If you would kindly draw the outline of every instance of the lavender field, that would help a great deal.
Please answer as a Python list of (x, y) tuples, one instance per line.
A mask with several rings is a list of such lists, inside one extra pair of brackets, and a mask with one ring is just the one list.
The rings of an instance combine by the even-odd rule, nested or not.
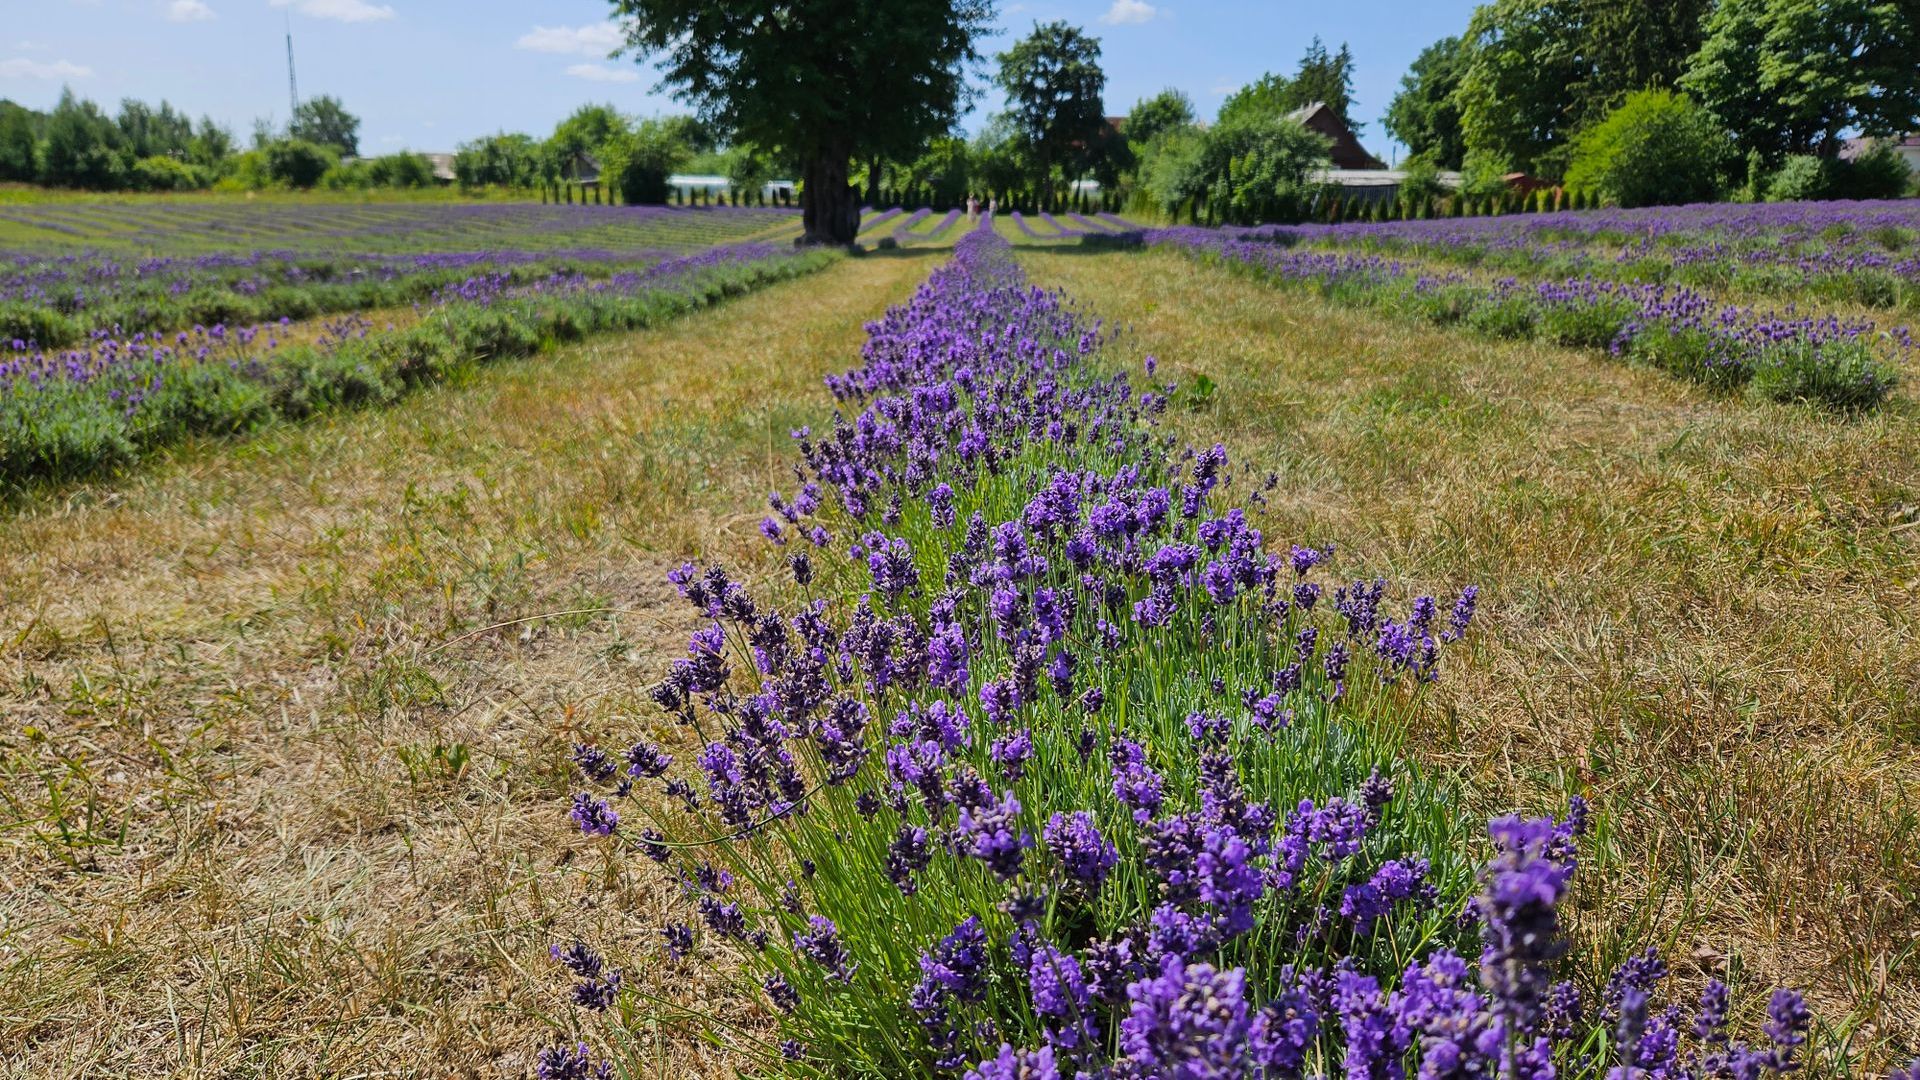
[[(1149, 229), (1117, 215), (865, 210), (860, 255), (795, 252), (789, 217), (640, 215), (618, 250), (583, 233), (480, 252), (367, 250), (361, 268), (434, 285), (401, 307), (116, 334), (0, 354), (0, 459), (24, 478), (0, 541), (29, 554), (0, 573), (5, 704), (28, 722), (0, 739), (17, 932), (0, 1011), (26, 1018), (5, 1044), (132, 1071), (186, 1038), (223, 1068), (371, 1067), (393, 1055), (515, 1075), (922, 1076), (978, 1080), (1217, 1076), (1836, 1077), (1905, 1066), (1918, 1035), (1912, 755), (1920, 468), (1904, 304), (1847, 301), (1810, 278), (1771, 294), (1700, 265), (1754, 266), (1785, 245), (1831, 275), (1846, 246), (1898, 254), (1914, 241), (1898, 212), (1811, 205), (1262, 230)], [(253, 254), (202, 253), (155, 272), (244, 282)], [(175, 1022), (174, 1000), (238, 1002)], [(142, 281), (141, 263), (116, 263), (102, 290)], [(256, 925), (260, 946), (233, 960), (227, 943)]]

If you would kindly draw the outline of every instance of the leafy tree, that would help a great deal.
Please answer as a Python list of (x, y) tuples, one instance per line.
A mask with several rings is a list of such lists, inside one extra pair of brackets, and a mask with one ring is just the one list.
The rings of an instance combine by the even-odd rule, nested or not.
[(1344, 42), (1337, 53), (1329, 55), (1320, 37), (1316, 36), (1306, 51), (1294, 77), (1287, 82), (1281, 96), (1283, 109), (1288, 112), (1308, 107), (1316, 103), (1324, 104), (1332, 111), (1358, 136), (1364, 126), (1351, 118), (1353, 69), (1354, 62), (1349, 48)]
[(974, 181), (988, 194), (1008, 191), (1018, 186), (1026, 174), (1026, 165), (1022, 157), (1013, 119), (1003, 112), (989, 118), (971, 144), (969, 153)]
[(1226, 98), (1218, 112), (1217, 123), (1224, 123), (1261, 116), (1279, 118), (1294, 109), (1289, 92), (1289, 80), (1284, 76), (1267, 72), (1258, 80), (1240, 88)]
[(1913, 182), (1913, 173), (1905, 161), (1890, 145), (1879, 143), (1857, 158), (1841, 163), (1840, 175), (1836, 179), (1834, 193), (1838, 198), (1859, 199), (1891, 199), (1905, 196)]
[(76, 98), (70, 90), (63, 90), (59, 103), (47, 118), (45, 139), (41, 149), (41, 181), (49, 185), (112, 191), (124, 182), (127, 165), (121, 153), (123, 141), (119, 128), (94, 103)]
[(931, 199), (936, 204), (952, 206), (962, 203), (972, 189), (974, 174), (974, 164), (967, 142), (958, 136), (943, 136), (930, 142), (925, 152), (909, 166), (908, 172), (911, 184), (929, 189)]
[(30, 182), (36, 179), (39, 171), (37, 138), (38, 114), (10, 101), (0, 99), (0, 181)]
[(140, 191), (165, 192), (193, 190), (206, 187), (210, 180), (204, 171), (175, 158), (164, 156), (150, 156), (134, 162), (128, 173), (128, 183), (134, 189)]
[(1308, 179), (1313, 170), (1326, 166), (1330, 146), (1325, 138), (1282, 116), (1245, 116), (1222, 122), (1206, 132), (1200, 143), (1199, 174), (1188, 179), (1203, 182), (1210, 212), (1229, 223), (1246, 225), (1300, 219), (1308, 209), (1313, 193)]
[(1680, 83), (1728, 128), (1742, 148), (1759, 150), (1770, 162), (1795, 153), (1834, 154), (1843, 131), (1856, 128), (1869, 135), (1895, 134), (1920, 125), (1920, 0), (1721, 0), (1706, 22), (1704, 41)]
[(1628, 93), (1648, 88), (1674, 88), (1703, 39), (1703, 20), (1713, 6), (1713, 0), (1587, 0), (1583, 5), (1583, 55), (1588, 71), (1583, 81), (1568, 88), (1577, 101), (1575, 111), (1582, 122), (1594, 121), (1622, 103)]
[(307, 189), (316, 185), (336, 161), (331, 148), (296, 139), (286, 139), (270, 144), (265, 150), (267, 174), (274, 181), (298, 189)]
[(234, 154), (236, 146), (232, 133), (208, 117), (203, 116), (187, 146), (186, 157), (189, 162), (204, 168), (213, 168), (219, 166)]
[(1046, 204), (1052, 202), (1056, 166), (1076, 174), (1089, 163), (1089, 150), (1105, 126), (1103, 99), (1106, 77), (1099, 64), (1100, 42), (1063, 21), (1036, 26), (1030, 35), (999, 56), (998, 84), (1007, 92), (1010, 115), (1022, 149), (1032, 169), (1035, 184)]
[(670, 195), (669, 178), (691, 155), (690, 149), (677, 136), (673, 127), (661, 120), (647, 120), (628, 130), (613, 131), (598, 148), (604, 177), (610, 188), (618, 191), (623, 202), (629, 205), (664, 204)]
[(123, 100), (116, 124), (122, 135), (126, 153), (135, 159), (159, 156), (183, 158), (187, 155), (193, 138), (193, 127), (188, 117), (173, 110), (170, 104), (163, 101), (157, 110), (137, 100)]
[(456, 149), (454, 169), (457, 182), (464, 188), (491, 186), (527, 187), (536, 184), (544, 176), (537, 144), (530, 136), (518, 133), (510, 134), (504, 132), (463, 143)]
[(376, 157), (367, 164), (369, 182), (375, 186), (393, 188), (423, 188), (432, 186), (434, 180), (432, 166), (422, 154), (403, 152)]
[(1770, 177), (1765, 187), (1765, 197), (1769, 202), (1823, 200), (1830, 196), (1832, 187), (1831, 161), (1809, 154), (1799, 154), (1787, 157), (1779, 170)]
[(1182, 206), (1192, 206), (1205, 195), (1208, 187), (1208, 176), (1205, 150), (1206, 138), (1199, 130), (1189, 127), (1163, 133), (1153, 147), (1153, 152), (1142, 159), (1138, 182), (1157, 209), (1171, 217), (1176, 216)]
[(1496, 0), (1475, 10), (1464, 39), (1466, 66), (1452, 99), (1459, 110), (1466, 149), (1506, 160), (1519, 170), (1553, 176), (1561, 170), (1571, 121), (1578, 111), (1567, 89), (1584, 81), (1587, 71), (1583, 57), (1584, 7), (1580, 0)]
[(1572, 188), (1601, 191), (1622, 207), (1634, 207), (1708, 201), (1719, 195), (1734, 150), (1728, 138), (1709, 114), (1685, 97), (1666, 90), (1644, 90), (1629, 95), (1623, 104), (1599, 123), (1583, 131), (1574, 141), (1566, 182)]
[(598, 155), (614, 138), (627, 135), (631, 127), (627, 119), (610, 105), (587, 105), (581, 107), (557, 125), (554, 132), (547, 141), (547, 149), (556, 161), (564, 163), (576, 154)]
[(1162, 133), (1182, 129), (1191, 125), (1196, 118), (1191, 99), (1180, 90), (1169, 88), (1150, 98), (1140, 100), (1128, 115), (1123, 131), (1127, 139), (1139, 146), (1146, 146)]
[(738, 0), (723, 5), (704, 0), (610, 0), (614, 13), (626, 23), (630, 48), (663, 57), (664, 85), (695, 107), (700, 120), (733, 140), (768, 148), (799, 160), (804, 191), (804, 236), (808, 242), (851, 244), (858, 228), (858, 205), (848, 182), (850, 161), (878, 158), (908, 159), (954, 124), (969, 96), (966, 72), (979, 58), (973, 42), (990, 27), (992, 0)]
[(300, 103), (295, 110), (287, 131), (289, 140), (302, 141), (333, 149), (340, 156), (353, 156), (358, 154), (358, 134), (361, 120), (346, 111), (339, 99), (323, 95)]
[(1401, 89), (1391, 101), (1383, 119), (1387, 132), (1407, 146), (1410, 154), (1421, 156), (1444, 168), (1458, 169), (1464, 160), (1465, 150), (1459, 107), (1454, 97), (1466, 65), (1461, 40), (1450, 36), (1424, 49), (1401, 81)]

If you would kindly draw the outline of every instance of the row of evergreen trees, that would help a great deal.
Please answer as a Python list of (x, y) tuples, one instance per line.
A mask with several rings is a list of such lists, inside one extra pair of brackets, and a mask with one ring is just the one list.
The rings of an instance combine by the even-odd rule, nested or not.
[(1602, 199), (1597, 192), (1554, 187), (1536, 189), (1530, 193), (1511, 192), (1490, 196), (1476, 196), (1460, 193), (1372, 199), (1335, 196), (1323, 202), (1319, 219), (1327, 223), (1417, 220), (1445, 217), (1466, 217), (1545, 213), (1600, 208)]

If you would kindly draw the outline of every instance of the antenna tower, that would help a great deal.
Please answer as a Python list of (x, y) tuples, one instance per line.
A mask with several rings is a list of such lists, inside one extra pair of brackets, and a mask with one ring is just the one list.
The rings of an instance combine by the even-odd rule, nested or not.
[(286, 41), (290, 102), (290, 120), (299, 107), (299, 99), (295, 74), (293, 43), (291, 32), (289, 15), (287, 25)]

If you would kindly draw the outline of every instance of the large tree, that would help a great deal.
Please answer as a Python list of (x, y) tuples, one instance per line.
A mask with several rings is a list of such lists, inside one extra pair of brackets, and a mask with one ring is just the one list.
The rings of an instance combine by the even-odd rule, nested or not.
[(0, 181), (32, 182), (38, 175), (38, 142), (36, 131), (42, 118), (36, 113), (8, 100), (0, 99)]
[(988, 29), (994, 10), (990, 0), (612, 0), (615, 16), (623, 19), (630, 49), (660, 59), (664, 86), (697, 109), (701, 119), (730, 139), (784, 152), (802, 163), (805, 241), (850, 245), (857, 231), (858, 205), (848, 183), (850, 161), (882, 157), (906, 161), (953, 125), (968, 97), (966, 69), (978, 59), (974, 40)]
[(1144, 146), (1161, 134), (1190, 126), (1196, 120), (1191, 98), (1177, 89), (1168, 88), (1153, 97), (1137, 102), (1125, 121), (1124, 134), (1131, 142)]
[(1465, 68), (1455, 94), (1466, 148), (1484, 158), (1502, 160), (1521, 170), (1557, 176), (1564, 166), (1565, 147), (1580, 108), (1568, 89), (1583, 82), (1589, 72), (1584, 60), (1585, 9), (1580, 0), (1496, 0), (1475, 10), (1465, 38)]
[(1465, 66), (1461, 40), (1450, 36), (1424, 49), (1401, 81), (1401, 89), (1390, 102), (1384, 118), (1386, 131), (1408, 147), (1409, 152), (1444, 168), (1460, 169), (1466, 149), (1461, 127), (1459, 107), (1454, 98)]
[(1568, 89), (1577, 100), (1576, 110), (1581, 124), (1592, 123), (1620, 105), (1628, 94), (1641, 90), (1674, 88), (1703, 39), (1703, 21), (1713, 6), (1712, 0), (1585, 0), (1583, 6), (1583, 36), (1582, 55), (1587, 71), (1582, 81)]
[(299, 103), (288, 126), (288, 137), (332, 149), (342, 156), (354, 156), (358, 154), (358, 135), (360, 119), (347, 112), (338, 98), (324, 95)]
[(1721, 0), (1706, 24), (1705, 40), (1680, 83), (1731, 131), (1742, 148), (1774, 161), (1793, 153), (1834, 154), (1842, 132), (1856, 128), (1870, 135), (1905, 133), (1920, 123), (1920, 0)]
[(1088, 165), (1105, 123), (1103, 99), (1106, 77), (1099, 63), (1101, 52), (1099, 40), (1062, 21), (1036, 26), (1030, 35), (999, 56), (998, 82), (1008, 96), (1009, 114), (1043, 200), (1051, 204), (1056, 166), (1072, 171)]
[(1329, 54), (1322, 40), (1317, 35), (1308, 47), (1293, 78), (1287, 82), (1280, 97), (1289, 112), (1319, 103), (1328, 107), (1358, 136), (1364, 125), (1354, 121), (1351, 115), (1354, 61), (1348, 45), (1343, 43), (1337, 53)]

